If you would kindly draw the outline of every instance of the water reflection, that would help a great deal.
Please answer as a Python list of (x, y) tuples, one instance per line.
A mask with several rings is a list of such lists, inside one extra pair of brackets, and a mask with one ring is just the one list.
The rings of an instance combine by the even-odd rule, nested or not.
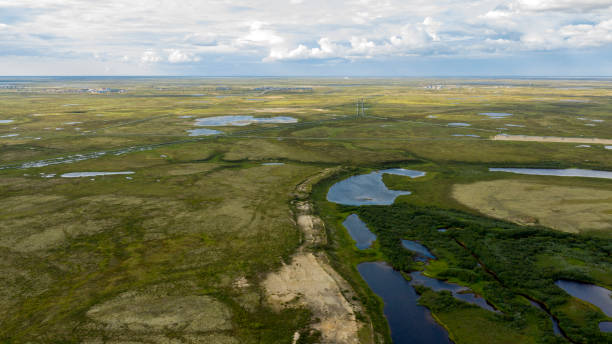
[(545, 169), (523, 168), (489, 168), (489, 171), (494, 172), (506, 172), (519, 174), (532, 175), (553, 176), (576, 177), (599, 178), (612, 179), (612, 172), (607, 171), (603, 171), (580, 169)]
[(246, 126), (255, 123), (297, 123), (298, 121), (296, 118), (283, 116), (271, 117), (263, 117), (257, 118), (253, 116), (237, 116), (218, 116), (203, 118), (196, 119), (196, 125), (201, 126)]
[(343, 225), (348, 231), (351, 237), (356, 243), (356, 247), (359, 249), (365, 249), (370, 248), (372, 244), (376, 239), (376, 235), (372, 233), (364, 222), (356, 214), (352, 214), (347, 217), (343, 223)]
[(603, 313), (612, 318), (612, 297), (611, 299), (612, 292), (607, 289), (596, 285), (567, 280), (559, 280), (554, 283), (566, 292), (572, 296), (592, 304), (600, 308)]
[(389, 205), (393, 203), (398, 196), (412, 194), (408, 191), (398, 191), (388, 189), (381, 179), (384, 173), (407, 176), (414, 178), (424, 176), (426, 172), (402, 169), (388, 169), (361, 175), (353, 176), (334, 184), (330, 189), (327, 195), (327, 200), (335, 203), (347, 205)]
[(385, 263), (377, 262), (362, 263), (357, 266), (359, 273), (373, 291), (384, 300), (384, 313), (389, 323), (393, 344), (451, 344), (447, 332), (433, 319), (429, 310), (425, 307), (417, 304), (418, 295), (408, 281), (398, 272)]

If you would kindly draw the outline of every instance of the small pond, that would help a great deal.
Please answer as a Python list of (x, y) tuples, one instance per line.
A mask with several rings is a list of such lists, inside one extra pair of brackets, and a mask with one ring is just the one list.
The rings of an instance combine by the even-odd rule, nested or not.
[(469, 137), (480, 138), (480, 136), (479, 135), (471, 134), (452, 134), (452, 136), (459, 137)]
[(430, 259), (436, 259), (436, 258), (426, 247), (415, 241), (405, 240), (401, 240), (402, 246), (407, 249)]
[(283, 116), (271, 117), (261, 117), (257, 118), (253, 116), (237, 116), (219, 116), (203, 118), (196, 119), (195, 125), (202, 126), (246, 126), (255, 123), (297, 123), (298, 121), (296, 118)]
[[(28, 168), (32, 168), (48, 166), (52, 165), (68, 163), (72, 163), (85, 160), (97, 158), (105, 155), (107, 152), (92, 152), (94, 153), (81, 154), (77, 154), (69, 156), (48, 159), (29, 162), (24, 163), (16, 166), (16, 167), (24, 169)], [(12, 167), (1, 167), (0, 169)]]
[(223, 132), (215, 130), (202, 128), (203, 129), (197, 129), (187, 130), (188, 133), (189, 131), (189, 136), (208, 136), (213, 135), (222, 134)]
[(414, 178), (424, 176), (426, 172), (402, 169), (388, 169), (386, 170), (376, 171), (368, 174), (353, 176), (334, 184), (330, 189), (327, 195), (327, 200), (335, 203), (347, 205), (389, 205), (393, 203), (398, 196), (412, 194), (408, 191), (398, 191), (388, 189), (381, 179), (384, 173), (407, 176)]
[(553, 176), (576, 177), (601, 178), (612, 179), (612, 172), (606, 171), (589, 170), (581, 169), (544, 169), (522, 168), (489, 168), (489, 171), (494, 172), (505, 172), (521, 174), (532, 175)]
[(451, 122), (453, 123), (449, 123), (446, 125), (453, 127), (467, 127), (472, 125), (468, 123), (458, 122)]
[(116, 175), (121, 175), (134, 174), (134, 172), (130, 171), (124, 171), (120, 172), (77, 172), (65, 173), (61, 175), (61, 177), (66, 178), (70, 178), (89, 177), (99, 176)]
[(376, 235), (372, 233), (364, 222), (359, 218), (357, 214), (352, 214), (347, 217), (343, 223), (343, 225), (347, 230), (352, 238), (356, 243), (356, 247), (361, 250), (365, 249), (370, 248), (372, 244), (376, 239)]
[(8, 124), (14, 122), (14, 120), (0, 120), (0, 124)]
[(554, 283), (566, 292), (572, 296), (594, 305), (600, 309), (605, 314), (609, 317), (612, 317), (612, 292), (605, 288), (596, 285), (568, 280), (558, 280)]
[(357, 268), (362, 277), (373, 291), (384, 300), (384, 313), (390, 326), (392, 341), (396, 344), (450, 344), (451, 342), (445, 329), (434, 320), (429, 310), (423, 306), (417, 305), (418, 295), (410, 284), (401, 274), (385, 263), (379, 262), (360, 263)]
[(612, 333), (612, 322), (601, 322), (600, 321), (599, 326), (601, 332)]
[(263, 163), (260, 165), (265, 166), (279, 166), (284, 165), (284, 163), (278, 162), (270, 162), (266, 163)]
[(13, 133), (11, 134), (1, 135), (0, 138), (6, 138), (15, 137), (19, 136), (19, 134)]
[(510, 113), (504, 113), (490, 112), (486, 112), (484, 113), (479, 113), (479, 115), (486, 116), (490, 118), (497, 119), (508, 117), (514, 115)]

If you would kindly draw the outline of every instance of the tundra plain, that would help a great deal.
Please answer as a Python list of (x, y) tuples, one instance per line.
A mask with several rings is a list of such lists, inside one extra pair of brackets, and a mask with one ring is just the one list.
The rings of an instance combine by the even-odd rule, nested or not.
[[(612, 343), (612, 334), (598, 332), (597, 322), (612, 320), (595, 307), (554, 288), (554, 279), (567, 278), (612, 288), (612, 179), (521, 175), (488, 171), (491, 167), (570, 168), (612, 171), (612, 151), (603, 144), (612, 138), (612, 80), (441, 79), (119, 78), (0, 78), (0, 105), (0, 310), (0, 343), (389, 343), (391, 339), (380, 300), (360, 277), (355, 265), (368, 261), (386, 261), (404, 273), (421, 270), (433, 277), (461, 284), (484, 296), (501, 314), (466, 306), (444, 293), (419, 287), (420, 299), (456, 343)], [(408, 168), (428, 173), (419, 178), (385, 174), (382, 180), (389, 189), (410, 191), (391, 206), (344, 207), (325, 200), (330, 186), (350, 176), (387, 168)], [(350, 213), (358, 213), (379, 238), (370, 249), (358, 250), (341, 224)], [(399, 238), (423, 241), (440, 259), (425, 266), (401, 249)], [(215, 126), (198, 125), (197, 119), (220, 116), (253, 116), (263, 121)], [(534, 298), (559, 320), (564, 336), (555, 336), (547, 314), (528, 304)], [(498, 140), (501, 134), (575, 139), (561, 140)], [(124, 173), (68, 178), (61, 175), (84, 172), (117, 172)], [(447, 238), (429, 231), (437, 225), (450, 227)], [(216, 130), (200, 136), (189, 136), (194, 129)], [(92, 94), (93, 89), (122, 90)], [(486, 116), (482, 113), (505, 113), (504, 117)]]

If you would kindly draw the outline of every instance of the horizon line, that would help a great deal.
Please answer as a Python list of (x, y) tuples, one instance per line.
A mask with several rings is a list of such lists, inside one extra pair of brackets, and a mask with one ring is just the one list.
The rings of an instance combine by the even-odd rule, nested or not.
[(184, 78), (333, 78), (331, 79), (361, 78), (365, 79), (370, 78), (398, 79), (405, 78), (415, 79), (420, 78), (426, 79), (431, 78), (463, 78), (474, 79), (497, 78), (556, 79), (577, 79), (581, 78), (596, 79), (611, 79), (612, 75), (600, 76), (602, 75), (541, 75), (505, 75), (501, 74), (483, 75), (425, 75), (421, 76), (415, 75), (399, 75), (395, 76), (387, 75), (162, 75), (151, 74), (135, 75), (90, 75), (77, 75), (0, 75), (0, 78), (96, 78)]

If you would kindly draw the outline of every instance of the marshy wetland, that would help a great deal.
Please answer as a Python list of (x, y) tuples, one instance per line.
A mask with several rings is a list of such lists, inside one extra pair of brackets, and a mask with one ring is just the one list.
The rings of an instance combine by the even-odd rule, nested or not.
[[(612, 135), (612, 82), (606, 79), (546, 80), (373, 79), (123, 78), (12, 78), (0, 81), (17, 87), (0, 90), (0, 319), (0, 342), (15, 343), (368, 343), (612, 343), (609, 291), (612, 287)], [(104, 87), (124, 89), (123, 93), (96, 95), (77, 90)], [(364, 99), (365, 114), (354, 113), (357, 98)], [(593, 289), (585, 286), (597, 286), (595, 298), (575, 292)], [(428, 88), (433, 82), (445, 87)]]

